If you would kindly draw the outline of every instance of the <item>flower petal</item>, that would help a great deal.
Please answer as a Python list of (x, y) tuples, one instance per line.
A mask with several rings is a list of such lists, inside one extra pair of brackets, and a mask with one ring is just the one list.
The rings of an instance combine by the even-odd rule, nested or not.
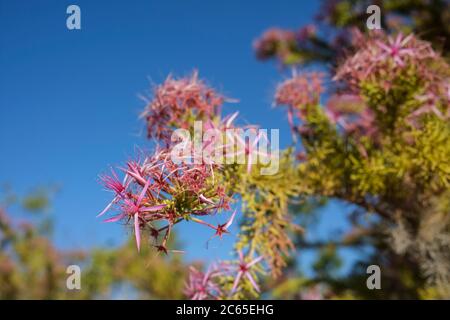
[(202, 202), (214, 205), (216, 204), (210, 199), (206, 197), (202, 194), (201, 195), (200, 193), (199, 198)]
[(114, 217), (104, 220), (103, 222), (116, 222), (120, 220), (126, 216), (128, 214), (124, 213), (122, 213)]
[(246, 272), (246, 275), (249, 280), (251, 283), (254, 289), (258, 292), (260, 292), (259, 286), (258, 285), (254, 279), (249, 272)]
[(247, 268), (249, 268), (254, 265), (261, 261), (263, 258), (263, 256), (260, 256), (254, 259), (250, 262), (247, 264)]
[(233, 294), (236, 290), (239, 282), (243, 274), (242, 271), (239, 271), (237, 275), (232, 288), (230, 293)]
[(224, 226), (224, 229), (228, 229), (231, 225), (232, 224), (234, 219), (237, 212), (237, 210), (236, 208), (228, 221)]
[(149, 207), (144, 207), (140, 209), (140, 212), (156, 212), (166, 207), (168, 205), (164, 204), (160, 204), (162, 205), (157, 205)]
[(139, 217), (137, 213), (134, 216), (134, 223), (135, 233), (136, 243), (138, 251), (140, 251), (141, 236), (140, 235)]
[(140, 194), (136, 204), (138, 206), (140, 206), (141, 203), (143, 198), (144, 198), (145, 194), (146, 193), (151, 181), (150, 177), (147, 181)]

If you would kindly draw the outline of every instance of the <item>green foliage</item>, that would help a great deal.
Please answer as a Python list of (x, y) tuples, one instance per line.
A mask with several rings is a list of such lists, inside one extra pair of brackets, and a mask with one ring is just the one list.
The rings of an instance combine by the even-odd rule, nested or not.
[[(412, 0), (373, 2), (361, 0), (343, 0), (339, 1), (324, 1), (325, 14), (320, 18), (339, 36), (345, 36), (337, 47), (332, 40), (322, 39), (320, 29), (305, 39), (290, 47), (291, 52), (273, 52), (270, 56), (278, 58), (286, 65), (323, 62), (323, 56), (314, 46), (321, 40), (331, 53), (326, 63), (337, 66), (349, 55), (356, 53), (351, 40), (354, 26), (368, 35), (365, 25), (367, 5), (374, 4), (380, 5), (384, 32), (394, 34), (400, 30), (405, 33), (415, 32), (421, 38), (429, 41), (442, 56), (409, 64), (404, 68), (396, 68), (390, 60), (387, 65), (370, 73), (355, 84), (336, 86), (341, 90), (352, 90), (361, 96), (364, 102), (374, 114), (377, 131), (375, 135), (347, 134), (329, 121), (323, 111), (326, 106), (307, 106), (302, 124), (301, 143), (305, 153), (300, 162), (296, 162), (295, 197), (287, 201), (315, 202), (317, 198), (336, 199), (352, 205), (354, 212), (349, 216), (350, 230), (340, 236), (335, 236), (323, 241), (311, 242), (300, 236), (296, 244), (297, 250), (312, 249), (319, 251), (318, 258), (313, 264), (314, 276), (306, 278), (294, 263), (284, 271), (288, 276), (279, 282), (269, 282), (276, 298), (301, 298), (297, 290), (305, 292), (319, 284), (325, 287), (322, 297), (351, 299), (356, 298), (396, 299), (407, 298), (450, 298), (450, 216), (449, 189), (450, 167), (450, 133), (448, 93), (436, 88), (448, 82), (450, 69), (448, 63), (450, 33), (448, 22), (448, 2)], [(335, 250), (340, 248), (370, 248), (371, 254), (362, 255), (348, 275), (336, 277), (340, 262)], [(383, 291), (367, 290), (365, 268), (371, 264), (378, 264), (382, 270)], [(432, 94), (434, 111), (415, 118), (410, 115), (423, 106)], [(318, 216), (318, 211), (305, 213), (301, 206), (292, 216)], [(284, 38), (279, 36), (278, 41), (283, 42)], [(297, 59), (285, 59), (293, 55)]]
[[(132, 239), (120, 247), (86, 250), (63, 250), (56, 248), (50, 239), (51, 234), (40, 231), (43, 222), (49, 221), (47, 216), (36, 217), (34, 212), (33, 222), (23, 223), (19, 225), (8, 216), (6, 210), (0, 207), (0, 299), (70, 299), (127, 298), (134, 297), (144, 299), (178, 299), (183, 297), (183, 288), (188, 269), (183, 263), (180, 256), (171, 256), (159, 255), (146, 246), (138, 255)], [(68, 266), (73, 264), (81, 266), (81, 290), (68, 290), (66, 286), (67, 275), (66, 270)], [(47, 198), (41, 191), (36, 195), (32, 195), (30, 199)], [(24, 200), (21, 204), (41, 204), (44, 202)], [(126, 295), (120, 296), (120, 287), (128, 290)], [(23, 208), (28, 211), (29, 205)], [(38, 207), (33, 205), (33, 210)]]
[[(264, 255), (274, 276), (279, 276), (282, 268), (286, 265), (286, 258), (294, 247), (292, 242), (289, 236), (291, 232), (299, 231), (292, 222), (288, 214), (288, 210), (289, 198), (293, 197), (298, 194), (296, 176), (292, 158), (291, 151), (287, 150), (284, 155), (280, 158), (279, 165), (279, 171), (274, 175), (259, 175), (261, 165), (255, 165), (251, 174), (242, 173), (240, 183), (235, 185), (236, 192), (242, 196), (244, 217), (242, 220), (241, 232), (236, 247), (239, 251), (248, 246), (251, 254), (255, 253), (259, 255)], [(244, 172), (245, 168), (240, 169)]]

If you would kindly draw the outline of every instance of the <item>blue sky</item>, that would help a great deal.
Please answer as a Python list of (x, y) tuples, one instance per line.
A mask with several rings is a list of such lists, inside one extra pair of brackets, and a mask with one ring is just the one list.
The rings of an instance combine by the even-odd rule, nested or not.
[[(283, 76), (274, 64), (256, 61), (252, 48), (252, 41), (266, 29), (273, 26), (296, 28), (311, 22), (318, 9), (318, 3), (310, 1), (201, 1), (197, 0), (181, 1), (6, 1), (0, 0), (0, 183), (8, 182), (19, 192), (26, 192), (38, 185), (53, 183), (61, 185), (62, 189), (55, 198), (53, 210), (56, 219), (55, 240), (60, 247), (83, 247), (120, 244), (130, 232), (118, 224), (105, 224), (95, 217), (111, 197), (98, 182), (98, 174), (107, 170), (109, 165), (121, 164), (134, 155), (135, 146), (150, 147), (144, 136), (144, 124), (137, 118), (144, 105), (137, 95), (148, 93), (151, 82), (160, 83), (168, 74), (185, 75), (198, 68), (201, 77), (227, 96), (238, 99), (240, 103), (227, 105), (223, 112), (230, 113), (239, 110), (244, 120), (268, 128), (280, 128), (282, 147), (290, 144), (290, 135), (284, 112), (271, 107), (274, 88)], [(185, 245), (187, 259), (224, 257), (231, 249), (233, 237), (205, 248), (205, 241), (210, 235), (210, 230), (197, 226), (185, 225), (178, 228), (178, 234)], [(326, 210), (329, 217), (317, 232), (325, 234), (329, 228), (343, 227), (341, 207), (334, 205)], [(71, 31), (66, 28), (66, 7), (76, 3), (81, 9), (82, 29)]]

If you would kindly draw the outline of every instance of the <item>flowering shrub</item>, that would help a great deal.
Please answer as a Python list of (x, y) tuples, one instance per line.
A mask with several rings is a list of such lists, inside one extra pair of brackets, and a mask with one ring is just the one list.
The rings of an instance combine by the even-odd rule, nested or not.
[[(141, 230), (148, 230), (154, 241), (154, 246), (160, 251), (167, 253), (167, 243), (173, 226), (183, 220), (192, 221), (210, 226), (201, 220), (200, 217), (213, 214), (222, 209), (229, 209), (230, 198), (212, 177), (215, 169), (204, 164), (175, 164), (171, 159), (169, 153), (162, 150), (147, 158), (141, 163), (131, 161), (127, 163), (124, 182), (120, 182), (115, 175), (103, 177), (106, 186), (116, 194), (108, 209), (113, 205), (117, 206), (121, 213), (104, 221), (115, 222), (121, 220), (134, 221), (134, 226), (137, 248), (140, 249), (141, 237)], [(227, 230), (225, 226), (220, 225), (216, 227), (212, 226), (220, 235)], [(157, 222), (164, 222), (165, 226), (157, 226)]]
[(220, 111), (225, 99), (198, 79), (198, 75), (196, 71), (191, 77), (179, 79), (167, 78), (165, 82), (154, 89), (154, 98), (147, 106), (142, 114), (147, 123), (147, 132), (149, 138), (154, 138), (169, 144), (173, 130), (179, 128), (190, 128), (194, 120), (210, 120), (220, 115)]
[[(446, 60), (425, 41), (412, 34), (375, 32), (368, 35), (352, 30), (346, 37), (347, 49), (331, 74), (333, 81), (325, 91), (324, 74), (295, 71), (292, 77), (279, 85), (274, 99), (276, 106), (287, 106), (287, 116), (292, 134), (301, 141), (281, 153), (278, 171), (272, 175), (261, 175), (258, 170), (263, 165), (251, 158), (270, 156), (257, 151), (255, 146), (265, 138), (260, 135), (250, 142), (233, 135), (241, 148), (230, 147), (216, 136), (201, 142), (200, 150), (227, 150), (225, 157), (245, 155), (245, 163), (204, 161), (181, 157), (174, 161), (174, 142), (180, 143), (176, 128), (192, 134), (195, 121), (202, 121), (202, 127), (217, 130), (220, 136), (228, 137), (227, 128), (240, 128), (234, 124), (237, 114), (221, 117), (221, 107), (227, 100), (199, 79), (197, 73), (190, 77), (178, 79), (170, 78), (157, 87), (143, 114), (146, 120), (148, 136), (158, 143), (154, 154), (141, 156), (141, 161), (131, 161), (119, 169), (125, 175), (122, 181), (113, 170), (111, 176), (102, 176), (103, 184), (114, 193), (113, 200), (100, 215), (114, 208), (120, 212), (105, 221), (110, 222), (122, 220), (133, 224), (138, 251), (143, 237), (151, 239), (156, 250), (167, 254), (171, 230), (180, 222), (194, 222), (211, 229), (211, 236), (221, 237), (228, 233), (230, 225), (240, 219), (240, 233), (235, 247), (238, 260), (217, 262), (204, 273), (192, 267), (185, 291), (186, 296), (193, 299), (256, 298), (264, 289), (260, 282), (268, 273), (274, 278), (280, 277), (288, 263), (290, 251), (295, 248), (293, 237), (300, 238), (302, 229), (293, 222), (296, 216), (291, 210), (296, 202), (321, 197), (340, 199), (357, 206), (360, 210), (354, 222), (356, 228), (370, 231), (350, 235), (359, 240), (376, 236), (395, 253), (408, 255), (408, 262), (416, 265), (427, 286), (436, 286), (445, 297), (450, 281), (449, 237), (450, 155), (450, 103), (449, 90), (450, 68)], [(319, 46), (318, 59), (329, 57), (330, 48), (325, 48), (314, 27), (306, 27), (297, 32), (274, 29), (267, 32), (254, 44), (259, 58), (277, 56), (284, 64), (301, 63), (306, 53)], [(229, 211), (229, 215), (218, 226), (208, 223), (206, 217)], [(361, 220), (366, 213), (374, 213), (379, 217), (363, 224)], [(326, 91), (331, 97), (322, 105), (321, 97)], [(190, 152), (196, 146), (184, 144)]]
[[(246, 206), (254, 205), (258, 192), (270, 192), (272, 188), (266, 191), (262, 188), (256, 188), (255, 179), (261, 180), (256, 184), (263, 186), (268, 178), (262, 179), (258, 172), (264, 165), (258, 159), (271, 157), (271, 155), (261, 151), (257, 144), (267, 143), (267, 137), (254, 126), (235, 126), (234, 121), (237, 117), (237, 113), (222, 118), (220, 108), (224, 100), (219, 94), (199, 80), (196, 73), (192, 77), (177, 79), (169, 78), (162, 85), (155, 88), (154, 95), (144, 112), (148, 127), (148, 136), (157, 140), (161, 144), (156, 146), (155, 153), (150, 155), (140, 155), (139, 160), (127, 162), (125, 166), (110, 170), (112, 174), (99, 176), (105, 187), (113, 193), (113, 199), (98, 216), (102, 216), (109, 212), (117, 211), (104, 222), (124, 221), (133, 225), (137, 247), (140, 251), (142, 239), (149, 239), (157, 251), (167, 254), (173, 248), (168, 248), (171, 232), (175, 225), (183, 221), (198, 223), (212, 230), (211, 237), (223, 238), (238, 215), (238, 209), (231, 206), (238, 200), (243, 200)], [(277, 208), (276, 217), (270, 222), (253, 230), (254, 226), (243, 227), (242, 240), (238, 247), (247, 251), (247, 258), (241, 253), (241, 269), (245, 266), (243, 261), (251, 256), (255, 251), (262, 253), (266, 242), (271, 241), (274, 253), (266, 258), (268, 264), (277, 272), (283, 262), (281, 255), (275, 252), (282, 250), (286, 254), (287, 246), (291, 245), (286, 234), (279, 232), (288, 225), (285, 211)], [(214, 130), (218, 133), (200, 142), (201, 154), (216, 151), (225, 157), (225, 162), (216, 162), (213, 156), (206, 162), (204, 157), (196, 158), (197, 143), (181, 139), (184, 133), (188, 134), (194, 130), (192, 123), (201, 120), (202, 129)], [(230, 292), (238, 295), (239, 288), (246, 285), (246, 281), (250, 281), (250, 291), (259, 291), (257, 281), (254, 274), (242, 269), (237, 281), (231, 285)], [(220, 214), (225, 211), (230, 211), (229, 217), (217, 225), (210, 224), (205, 217)], [(190, 291), (198, 286), (194, 284), (200, 275), (194, 270), (191, 279)], [(254, 137), (249, 141), (239, 133), (245, 129)], [(231, 263), (226, 272), (220, 273), (223, 280), (232, 274)], [(197, 295), (193, 292), (192, 297), (199, 298), (213, 296), (205, 293)], [(214, 297), (220, 293), (227, 297), (229, 293), (215, 290)], [(262, 255), (247, 268), (263, 260)], [(267, 230), (279, 230), (272, 234), (266, 234)], [(244, 161), (228, 161), (229, 158), (241, 159)], [(124, 178), (120, 179), (117, 170), (123, 173)], [(223, 142), (235, 142), (231, 147)], [(180, 133), (179, 128), (188, 130)]]
[(221, 275), (221, 272), (216, 270), (216, 266), (212, 266), (206, 273), (199, 271), (194, 267), (191, 267), (188, 282), (185, 288), (185, 295), (189, 298), (194, 300), (217, 299), (223, 294), (218, 284), (214, 282), (214, 278), (216, 278)]
[[(358, 31), (365, 29), (365, 10), (371, 3), (367, 1), (335, 0), (325, 1), (318, 25), (324, 29), (317, 28), (314, 34), (295, 43), (287, 54), (279, 55), (274, 51), (264, 59), (274, 57), (285, 66), (324, 61), (323, 52), (312, 49), (318, 38), (325, 51), (333, 53), (327, 60), (330, 76), (334, 81), (327, 87), (328, 100), (323, 105), (293, 104), (286, 103), (289, 123), (297, 119), (292, 131), (302, 141), (296, 158), (301, 161), (298, 173), (301, 177), (302, 194), (311, 194), (305, 201), (314, 205), (317, 197), (340, 200), (355, 205), (355, 210), (349, 217), (350, 231), (342, 236), (323, 242), (299, 240), (298, 248), (318, 249), (321, 255), (331, 248), (358, 247), (370, 246), (375, 251), (363, 261), (368, 265), (373, 264), (382, 265), (384, 282), (390, 286), (382, 292), (392, 297), (449, 297), (449, 243), (449, 168), (447, 159), (449, 155), (449, 101), (448, 97), (449, 75), (448, 55), (449, 33), (445, 23), (448, 3), (438, 0), (431, 5), (426, 1), (398, 1), (380, 2), (384, 31)], [(355, 268), (348, 277), (338, 280), (322, 276), (311, 284), (325, 284), (334, 295), (347, 297), (350, 291), (352, 297), (388, 298), (357, 287), (354, 281), (362, 276), (360, 269)], [(324, 262), (332, 257), (324, 254)], [(287, 56), (298, 58), (286, 60)], [(285, 283), (296, 283), (297, 279)]]

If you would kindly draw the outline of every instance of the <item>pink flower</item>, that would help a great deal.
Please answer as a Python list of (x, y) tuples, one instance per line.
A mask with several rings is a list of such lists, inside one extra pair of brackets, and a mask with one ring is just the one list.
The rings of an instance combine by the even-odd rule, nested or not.
[(209, 167), (205, 166), (196, 166), (191, 168), (184, 171), (182, 176), (179, 179), (184, 185), (189, 186), (190, 189), (195, 192), (198, 192), (203, 189), (207, 181), (205, 180), (211, 176), (211, 172)]
[(105, 175), (101, 175), (100, 178), (105, 187), (110, 190), (114, 192), (115, 192), (115, 196), (111, 202), (97, 215), (97, 217), (101, 216), (107, 212), (112, 206), (113, 205), (118, 202), (121, 197), (123, 197), (124, 193), (126, 190), (128, 186), (130, 181), (129, 181), (127, 176), (126, 175), (122, 182), (120, 182), (117, 176), (117, 175), (113, 169), (111, 169), (112, 175), (112, 176)]
[(423, 66), (427, 65), (427, 61), (435, 60), (438, 56), (433, 50), (431, 46), (428, 42), (421, 41), (412, 34), (405, 37), (400, 33), (394, 38), (388, 37), (383, 33), (370, 33), (369, 38), (363, 37), (359, 31), (355, 35), (355, 39), (354, 43), (356, 52), (350, 56), (338, 67), (334, 80), (344, 80), (352, 90), (358, 89), (360, 84), (370, 79), (375, 80), (380, 84), (387, 89), (390, 87), (391, 83), (407, 65), (414, 65), (418, 66), (417, 73), (422, 78), (432, 78), (437, 76), (430, 75)]
[(125, 191), (126, 187), (125, 180), (124, 182), (120, 182), (118, 177), (117, 176), (117, 175), (113, 169), (111, 169), (112, 175), (112, 176), (105, 175), (101, 175), (100, 178), (107, 189), (109, 189), (113, 191), (117, 194), (121, 194)]
[(237, 211), (238, 210), (235, 210), (228, 221), (226, 223), (222, 224), (218, 224), (217, 229), (216, 227), (216, 232), (214, 236), (218, 236), (221, 238), (224, 233), (229, 233), (228, 229), (232, 224), (236, 215)]
[(190, 267), (189, 281), (185, 285), (185, 295), (190, 299), (194, 300), (217, 299), (222, 293), (218, 284), (214, 282), (214, 278), (215, 278), (221, 274), (221, 270), (220, 272), (215, 265), (211, 265), (208, 269), (206, 273), (199, 271), (194, 267)]
[(275, 55), (279, 57), (283, 61), (284, 57), (289, 54), (289, 47), (295, 44), (296, 38), (295, 32), (290, 31), (277, 28), (274, 28), (267, 31), (257, 40), (253, 44), (256, 54), (259, 59), (266, 59), (270, 58)]
[(162, 245), (157, 245), (153, 246), (157, 249), (157, 254), (164, 253), (166, 255), (168, 255), (168, 252), (177, 253), (184, 253), (184, 251), (180, 250), (171, 250), (167, 249), (166, 244), (160, 244)]
[(232, 224), (236, 215), (237, 211), (238, 210), (235, 210), (226, 223), (215, 226), (200, 219), (196, 218), (192, 218), (192, 222), (193, 221), (197, 223), (202, 224), (211, 228), (215, 230), (216, 231), (214, 235), (212, 237), (218, 236), (222, 239), (223, 234), (229, 233), (228, 229)]
[(278, 86), (275, 97), (275, 104), (278, 106), (284, 105), (292, 107), (294, 109), (300, 109), (308, 105), (314, 105), (319, 103), (320, 95), (323, 91), (322, 83), (323, 75), (322, 73), (311, 72), (313, 73), (298, 74), (294, 73), (293, 77), (283, 82)]
[(105, 220), (105, 222), (115, 222), (123, 218), (127, 217), (133, 217), (134, 221), (134, 226), (136, 242), (137, 248), (140, 252), (140, 243), (141, 239), (140, 232), (140, 215), (146, 213), (159, 211), (159, 210), (163, 209), (166, 205), (147, 206), (143, 205), (143, 200), (146, 193), (150, 184), (151, 180), (149, 179), (146, 183), (144, 187), (136, 200), (128, 198), (123, 198), (122, 213), (115, 217)]
[(303, 119), (307, 111), (307, 107), (310, 105), (315, 105), (319, 104), (321, 92), (323, 92), (322, 81), (324, 75), (321, 73), (307, 73), (299, 75), (294, 71), (293, 77), (285, 81), (278, 85), (275, 96), (275, 105), (280, 106), (284, 105), (288, 107), (287, 115), (288, 117), (288, 122), (292, 132), (294, 140), (296, 140), (295, 134), (298, 130), (294, 122), (295, 117), (301, 120)]
[(315, 38), (316, 33), (316, 29), (314, 25), (307, 25), (296, 31), (294, 31), (277, 28), (273, 28), (268, 30), (258, 39), (253, 44), (257, 58), (262, 60), (274, 57), (278, 58), (282, 64), (288, 64), (294, 62), (299, 52), (305, 51), (310, 52), (316, 49), (320, 50), (321, 48), (312, 41), (307, 41)]
[(406, 46), (411, 40), (414, 35), (411, 34), (405, 38), (400, 32), (395, 39), (391, 37), (388, 38), (388, 42), (387, 44), (381, 41), (376, 41), (376, 43), (384, 52), (379, 56), (379, 60), (384, 60), (390, 58), (392, 58), (396, 64), (400, 66), (404, 66), (406, 64), (402, 58), (406, 56), (413, 56), (415, 51), (411, 48), (407, 48)]
[(312, 288), (308, 288), (306, 291), (301, 293), (301, 299), (304, 300), (323, 300), (323, 295), (319, 286), (313, 286)]
[(211, 204), (214, 205), (216, 204), (210, 199), (206, 197), (202, 194), (199, 195), (199, 200), (205, 203)]
[[(223, 188), (219, 188), (212, 180), (214, 170), (218, 170), (214, 165), (179, 163), (172, 162), (170, 149), (159, 149), (154, 155), (145, 158), (142, 162), (128, 161), (126, 168), (121, 168), (125, 173), (125, 182), (123, 188), (116, 176), (105, 180), (116, 192), (121, 192), (119, 196), (116, 195), (108, 209), (113, 205), (119, 210), (119, 214), (104, 221), (115, 222), (124, 219), (128, 222), (133, 219), (137, 248), (140, 249), (141, 231), (148, 230), (154, 241), (153, 246), (160, 252), (166, 253), (171, 250), (166, 248), (173, 227), (184, 220), (193, 220), (206, 215), (215, 215), (219, 209), (229, 209), (229, 202), (232, 198)], [(227, 232), (228, 224), (227, 225), (217, 227), (218, 232)], [(156, 223), (163, 223), (162, 227)]]
[(255, 164), (258, 159), (258, 157), (262, 158), (266, 158), (270, 157), (268, 154), (262, 151), (258, 148), (258, 143), (264, 138), (267, 142), (267, 137), (261, 132), (259, 132), (254, 139), (249, 139), (249, 141), (245, 141), (240, 135), (241, 134), (236, 134), (235, 137), (238, 143), (237, 150), (234, 154), (230, 154), (227, 156), (235, 156), (239, 157), (241, 155), (245, 156), (247, 164), (247, 173), (250, 175), (253, 164)]
[(129, 161), (127, 164), (128, 170), (124, 169), (123, 169), (127, 174), (128, 175), (135, 179), (136, 181), (142, 185), (146, 185), (146, 181), (143, 176), (138, 163), (133, 161)]
[(249, 262), (246, 262), (242, 252), (240, 250), (238, 253), (239, 257), (239, 261), (236, 269), (237, 273), (235, 278), (231, 292), (232, 295), (237, 289), (239, 283), (243, 277), (246, 277), (250, 282), (253, 288), (258, 292), (260, 292), (260, 289), (258, 285), (252, 275), (250, 271), (250, 269), (262, 260), (263, 258), (264, 257), (260, 256), (254, 259)]

